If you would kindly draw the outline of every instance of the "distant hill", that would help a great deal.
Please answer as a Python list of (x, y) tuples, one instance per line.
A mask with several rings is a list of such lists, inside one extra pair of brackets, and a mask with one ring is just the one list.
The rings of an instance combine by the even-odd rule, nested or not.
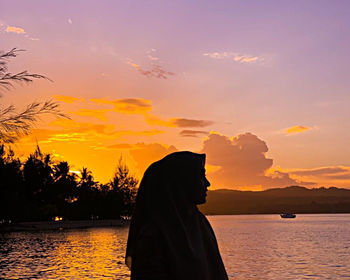
[(208, 191), (207, 203), (199, 207), (202, 212), (209, 215), (232, 214), (260, 214), (299, 213), (350, 213), (350, 190), (335, 187), (327, 188), (322, 187), (318, 188), (310, 189), (298, 186), (292, 186), (284, 188), (278, 188), (261, 191), (243, 191), (223, 189), (218, 190)]

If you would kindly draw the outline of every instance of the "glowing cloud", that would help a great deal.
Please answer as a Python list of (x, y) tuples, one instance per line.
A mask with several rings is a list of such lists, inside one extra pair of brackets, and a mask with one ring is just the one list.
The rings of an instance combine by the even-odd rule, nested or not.
[(11, 26), (7, 26), (6, 30), (4, 30), (8, 33), (24, 34), (25, 32), (23, 28), (19, 27)]
[(203, 56), (204, 56), (215, 59), (231, 59), (236, 62), (245, 63), (253, 63), (258, 61), (262, 61), (264, 59), (261, 57), (250, 55), (242, 54), (230, 52), (213, 52), (211, 53), (204, 53)]
[(138, 131), (130, 130), (115, 130), (114, 125), (104, 124), (95, 124), (84, 122), (78, 122), (71, 120), (59, 119), (50, 123), (50, 128), (46, 129), (34, 129), (32, 134), (22, 139), (28, 142), (39, 140), (40, 142), (44, 141), (49, 142), (59, 141), (57, 142), (91, 142), (95, 143), (98, 141), (112, 140), (126, 136), (151, 136), (161, 134), (165, 132), (163, 131), (154, 129), (152, 130), (142, 130)]
[(150, 100), (139, 98), (129, 98), (125, 99), (118, 99), (114, 100), (100, 99), (92, 99), (90, 100), (96, 104), (101, 104), (112, 105), (114, 108), (110, 111), (112, 111), (125, 114), (144, 114), (152, 110), (152, 105)]
[(281, 187), (293, 185), (311, 185), (314, 183), (298, 181), (290, 177), (288, 173), (280, 171), (275, 171), (269, 174), (267, 172), (272, 166), (273, 160), (265, 157), (268, 150), (266, 143), (251, 133), (245, 133), (232, 138), (223, 135), (215, 134), (209, 134), (208, 139), (203, 142), (203, 147), (202, 152), (206, 153), (209, 164), (219, 167), (219, 169), (212, 173), (210, 177), (216, 185), (214, 186), (240, 188), (260, 185), (265, 188), (274, 187)]
[(135, 149), (130, 150), (131, 155), (137, 163), (137, 165), (138, 169), (142, 172), (144, 172), (149, 165), (155, 161), (159, 160), (168, 154), (178, 151), (177, 150), (174, 146), (169, 146), (157, 143), (150, 144), (138, 143), (140, 144), (136, 144)]
[(297, 125), (286, 129), (285, 128), (285, 133), (290, 134), (295, 134), (304, 132), (311, 129), (310, 127)]
[(206, 127), (212, 125), (213, 123), (212, 121), (202, 120), (197, 120), (181, 118), (174, 118), (176, 119), (172, 119), (169, 121), (178, 127)]
[(155, 125), (167, 127), (206, 127), (212, 125), (214, 122), (206, 120), (199, 120), (180, 118), (173, 118), (169, 120), (163, 120), (155, 116), (151, 115), (147, 115), (146, 118), (147, 123), (152, 124), (150, 125)]
[(192, 130), (182, 130), (180, 133), (181, 136), (186, 137), (198, 137), (205, 136), (209, 134), (210, 133), (206, 131)]

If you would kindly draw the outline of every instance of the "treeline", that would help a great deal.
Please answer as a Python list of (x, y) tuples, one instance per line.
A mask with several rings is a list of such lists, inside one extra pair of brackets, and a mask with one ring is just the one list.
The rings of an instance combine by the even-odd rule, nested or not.
[(253, 191), (221, 190), (208, 191), (207, 204), (201, 205), (200, 209), (206, 214), (218, 215), (223, 214), (269, 214), (292, 213), (350, 213), (350, 190), (333, 187), (327, 188), (322, 187), (310, 189), (298, 186), (291, 186), (291, 187), (271, 189), (263, 191)]
[(108, 184), (102, 184), (94, 180), (92, 173), (86, 168), (82, 168), (79, 175), (70, 171), (69, 163), (65, 161), (54, 161), (52, 155), (42, 153), (39, 147), (23, 162), (17, 158), (12, 150), (6, 150), (4, 145), (0, 145), (0, 220), (23, 221), (40, 221), (51, 220), (55, 217), (61, 217), (72, 220), (81, 219), (111, 219), (130, 215), (133, 208), (138, 180), (130, 174), (128, 167), (119, 159), (113, 179)]

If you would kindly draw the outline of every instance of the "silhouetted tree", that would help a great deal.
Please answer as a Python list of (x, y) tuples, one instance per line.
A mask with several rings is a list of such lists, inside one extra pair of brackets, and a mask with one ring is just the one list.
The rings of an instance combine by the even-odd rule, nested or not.
[(77, 185), (77, 197), (73, 199), (76, 200), (75, 205), (75, 215), (81, 218), (85, 219), (99, 216), (98, 213), (97, 207), (100, 193), (99, 195), (98, 183), (94, 181), (94, 179), (91, 171), (84, 167), (83, 167), (80, 173), (80, 179)]
[(120, 208), (119, 210), (121, 215), (131, 215), (134, 204), (137, 190), (136, 188), (138, 181), (134, 176), (130, 175), (129, 169), (123, 161), (121, 157), (119, 161), (113, 178), (110, 183), (111, 189), (111, 193), (119, 203)]
[(10, 149), (6, 154), (5, 146), (0, 144), (0, 219), (8, 219), (21, 216), (21, 206), (23, 202), (22, 192), (23, 180), (21, 169), (21, 163), (19, 159), (14, 157), (14, 152)]
[(46, 206), (48, 203), (52, 203), (52, 196), (51, 192), (53, 187), (54, 182), (52, 177), (51, 156), (43, 154), (38, 145), (35, 152), (30, 155), (23, 165), (23, 179), (24, 183), (22, 189), (22, 194), (24, 195), (26, 203), (24, 203), (27, 208), (25, 212), (30, 216), (40, 217), (40, 219), (44, 219), (53, 213), (47, 213)]
[(16, 221), (50, 220), (56, 216), (61, 216), (67, 219), (88, 219), (94, 217), (102, 219), (109, 218), (118, 218), (122, 216), (131, 214), (136, 192), (137, 179), (131, 175), (127, 166), (120, 159), (112, 181), (107, 184), (100, 184), (94, 180), (92, 172), (83, 167), (79, 177), (74, 173), (70, 171), (69, 163), (65, 161), (53, 162), (51, 154), (44, 154), (38, 145), (35, 151), (23, 162), (19, 160), (11, 149), (5, 149), (4, 145), (0, 145), (0, 219), (10, 219)]
[[(33, 123), (37, 122), (40, 115), (49, 113), (57, 116), (69, 118), (58, 109), (59, 104), (51, 100), (43, 102), (33, 102), (26, 106), (26, 108), (21, 111), (17, 111), (14, 105), (4, 107), (0, 106), (0, 143), (12, 143), (17, 140), (21, 136), (29, 133)], [(8, 72), (8, 65), (9, 59), (17, 56), (18, 52), (24, 51), (19, 49), (14, 48), (7, 52), (0, 51), (0, 98), (1, 96), (2, 90), (7, 90), (13, 88), (16, 83), (29, 83), (36, 79), (45, 79), (49, 80), (48, 78), (42, 75), (29, 73), (28, 71), (22, 71), (15, 74)]]

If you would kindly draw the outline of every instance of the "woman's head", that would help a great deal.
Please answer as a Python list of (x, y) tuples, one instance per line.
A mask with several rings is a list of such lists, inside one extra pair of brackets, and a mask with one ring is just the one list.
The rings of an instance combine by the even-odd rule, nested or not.
[(171, 181), (169, 182), (172, 189), (171, 190), (175, 192), (179, 191), (183, 193), (190, 203), (198, 204), (202, 204), (206, 202), (206, 195), (207, 189), (210, 185), (210, 184), (206, 177), (205, 172), (205, 154), (200, 154), (184, 151), (186, 152), (177, 152), (170, 154), (163, 158), (160, 162), (163, 167), (163, 171)]
[(206, 202), (206, 196), (207, 188), (211, 185), (205, 176), (205, 154), (198, 154), (186, 151), (184, 152), (176, 152), (168, 155), (162, 159), (152, 164), (146, 171), (140, 186), (141, 195), (147, 195), (147, 193), (151, 196), (150, 199), (157, 197), (162, 200), (166, 200), (166, 196), (170, 196), (173, 200), (180, 202), (186, 201), (192, 204), (202, 204)]

